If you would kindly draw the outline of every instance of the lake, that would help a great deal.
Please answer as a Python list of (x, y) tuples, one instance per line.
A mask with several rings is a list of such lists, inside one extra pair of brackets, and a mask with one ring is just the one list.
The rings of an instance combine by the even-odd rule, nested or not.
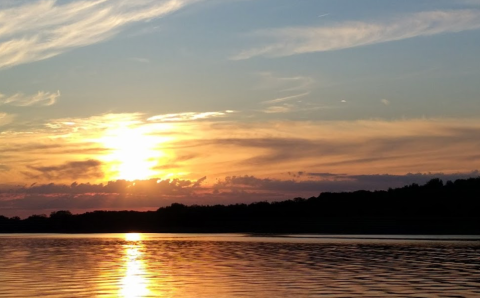
[(258, 237), (234, 234), (99, 234), (87, 235), (27, 234), (0, 235), (0, 297), (209, 297), (375, 297), (480, 297), (480, 237), (466, 237), (404, 236), (322, 236), (310, 235), (274, 237)]

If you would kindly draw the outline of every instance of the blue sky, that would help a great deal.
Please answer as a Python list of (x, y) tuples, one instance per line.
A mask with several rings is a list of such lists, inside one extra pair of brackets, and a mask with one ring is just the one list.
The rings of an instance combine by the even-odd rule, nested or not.
[[(262, 109), (258, 102), (306, 92), (282, 92), (260, 88), (262, 74), (269, 73), (277, 78), (307, 77), (314, 82), (308, 88), (309, 94), (302, 98), (319, 107), (328, 107), (334, 110), (319, 116), (331, 119), (358, 119), (374, 117), (384, 118), (432, 116), (475, 116), (478, 112), (478, 90), (477, 86), (480, 70), (477, 59), (479, 30), (466, 30), (478, 27), (478, 5), (463, 1), (211, 1), (198, 1), (158, 18), (142, 19), (108, 31), (97, 41), (85, 41), (89, 45), (65, 47), (59, 55), (40, 61), (18, 63), (0, 71), (0, 88), (3, 94), (10, 95), (19, 92), (30, 95), (42, 90), (49, 92), (62, 91), (56, 107), (34, 112), (46, 115), (58, 115), (87, 116), (93, 112), (127, 111), (164, 113), (190, 111), (207, 111), (219, 109), (252, 110)], [(414, 22), (422, 18), (418, 13), (443, 12), (452, 16), (441, 25), (434, 17), (424, 16), (425, 22), (435, 31), (438, 25), (440, 33), (429, 36), (420, 36), (388, 42), (388, 32), (379, 38), (378, 43), (322, 52), (313, 51), (284, 57), (253, 57), (241, 60), (231, 60), (237, 55), (265, 43), (269, 36), (255, 36), (260, 31), (273, 31), (291, 27), (306, 31), (320, 28), (331, 28), (334, 35), (337, 28), (357, 22), (363, 25), (400, 26), (400, 36), (416, 29)], [(449, 32), (464, 14), (469, 12), (477, 16), (473, 21), (466, 21), (453, 30), (462, 32)], [(34, 27), (25, 33), (19, 32), (16, 38), (32, 37), (42, 33)], [(393, 104), (388, 110), (380, 105), (382, 98)], [(294, 113), (280, 117), (297, 118), (301, 116)], [(122, 1), (107, 1), (105, 6), (118, 4)], [(51, 9), (62, 6), (63, 2), (56, 2)], [(336, 42), (327, 38), (322, 43), (326, 44)], [(282, 55), (280, 50), (266, 55)], [(146, 1), (147, 5), (154, 6), (156, 2)], [(79, 13), (68, 16), (73, 20)], [(343, 99), (348, 105), (341, 105)], [(15, 39), (11, 36), (3, 39)]]
[[(480, 0), (417, 0), (413, 1), (357, 0), (202, 0), (98, 0), (70, 1), (1, 1), (0, 6), (0, 130), (1, 135), (0, 176), (5, 185), (87, 182), (97, 183), (119, 179), (181, 179), (194, 182), (204, 177), (202, 193), (207, 193), (217, 182), (245, 176), (278, 181), (320, 183), (313, 194), (330, 188), (325, 185), (357, 180), (362, 175), (393, 175), (398, 178), (408, 174), (474, 175), (479, 166), (478, 143), (475, 139), (480, 127)], [(369, 188), (389, 187), (383, 178)], [(291, 175), (298, 173), (328, 173), (333, 175)], [(243, 192), (251, 191), (251, 185), (244, 185)], [(255, 192), (264, 194), (270, 190), (260, 189)]]

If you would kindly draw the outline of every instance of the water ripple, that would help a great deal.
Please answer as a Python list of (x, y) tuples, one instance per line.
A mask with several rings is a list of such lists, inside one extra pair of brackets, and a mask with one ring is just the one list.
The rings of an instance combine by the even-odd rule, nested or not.
[(322, 239), (299, 241), (283, 238), (260, 238), (235, 235), (226, 236), (150, 235), (116, 235), (74, 236), (45, 235), (33, 236), (0, 237), (0, 297), (206, 297), (210, 298), (231, 297), (480, 297), (480, 244), (476, 242), (394, 241), (372, 240), (367, 241), (347, 239), (339, 241)]

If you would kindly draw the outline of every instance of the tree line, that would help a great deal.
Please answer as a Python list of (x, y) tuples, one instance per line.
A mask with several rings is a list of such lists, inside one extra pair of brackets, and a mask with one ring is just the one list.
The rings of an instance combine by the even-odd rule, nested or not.
[(413, 184), (384, 191), (361, 191), (332, 193), (328, 192), (322, 193), (317, 197), (294, 199), (276, 202), (259, 202), (248, 204), (214, 205), (196, 205), (188, 206), (178, 203), (152, 211), (145, 212), (131, 211), (98, 211), (76, 214), (64, 210), (53, 212), (49, 215), (33, 215), (25, 219), (0, 216), (0, 233), (48, 233), (97, 233), (130, 232), (155, 232), (276, 233), (324, 233), (349, 234), (480, 234), (480, 177), (477, 178), (462, 179), (445, 183), (439, 179), (432, 179), (424, 185)]

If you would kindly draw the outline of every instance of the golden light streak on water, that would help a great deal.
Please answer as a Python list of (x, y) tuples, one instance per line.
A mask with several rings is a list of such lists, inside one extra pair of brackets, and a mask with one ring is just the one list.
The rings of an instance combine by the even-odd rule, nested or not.
[(142, 258), (142, 245), (140, 241), (142, 238), (140, 234), (136, 233), (125, 234), (125, 239), (130, 243), (125, 246), (125, 255), (124, 257), (125, 261), (124, 276), (121, 282), (120, 297), (131, 298), (140, 298), (150, 295), (150, 291), (148, 287), (149, 283), (149, 278), (148, 280), (144, 261)]

